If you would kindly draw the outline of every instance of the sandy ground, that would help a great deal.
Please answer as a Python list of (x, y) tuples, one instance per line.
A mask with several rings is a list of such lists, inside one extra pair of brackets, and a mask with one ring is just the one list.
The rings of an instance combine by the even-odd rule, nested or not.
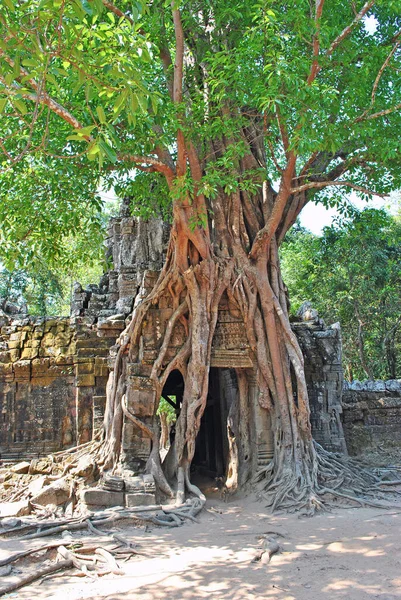
[[(401, 501), (398, 509), (347, 508), (309, 518), (285, 514), (267, 515), (262, 504), (246, 499), (228, 503), (210, 499), (197, 524), (187, 524), (177, 529), (139, 528), (129, 527), (125, 521), (115, 527), (152, 558), (135, 557), (129, 561), (121, 564), (125, 572), (124, 576), (109, 575), (94, 581), (65, 575), (28, 586), (5, 597), (20, 600), (44, 599), (141, 600), (194, 600), (206, 598), (238, 600), (249, 599), (304, 600), (362, 600), (369, 599), (392, 600), (401, 599)], [(281, 553), (273, 556), (269, 565), (252, 562), (261, 534), (275, 532), (282, 549)], [(43, 540), (21, 542), (1, 540), (0, 545), (0, 559), (11, 551), (42, 544)], [(74, 538), (81, 538), (82, 534), (74, 533)]]

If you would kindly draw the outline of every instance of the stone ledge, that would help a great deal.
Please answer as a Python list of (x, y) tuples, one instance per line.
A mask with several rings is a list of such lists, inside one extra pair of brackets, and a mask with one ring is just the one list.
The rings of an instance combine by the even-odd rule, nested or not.
[(101, 488), (91, 488), (83, 491), (82, 496), (82, 501), (89, 505), (110, 506), (124, 506), (124, 493), (122, 492), (111, 491), (105, 490)]
[(126, 493), (125, 496), (126, 507), (131, 507), (148, 506), (156, 504), (156, 500), (154, 494), (148, 493)]

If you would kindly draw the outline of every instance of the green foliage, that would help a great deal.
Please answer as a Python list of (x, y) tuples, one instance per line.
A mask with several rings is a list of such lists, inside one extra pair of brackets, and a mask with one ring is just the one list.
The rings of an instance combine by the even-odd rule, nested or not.
[[(99, 0), (27, 0), (23, 2), (8, 0), (0, 6), (0, 67), (3, 74), (0, 83), (0, 136), (3, 141), (2, 176), (5, 180), (0, 193), (3, 197), (9, 169), (15, 178), (28, 181), (25, 185), (15, 183), (23, 206), (31, 194), (29, 170), (44, 166), (51, 181), (48, 197), (59, 210), (59, 221), (48, 236), (57, 240), (64, 226), (75, 229), (76, 207), (70, 217), (62, 198), (78, 198), (78, 189), (71, 190), (61, 175), (60, 194), (56, 190), (60, 169), (70, 177), (69, 185), (79, 189), (86, 212), (88, 203), (93, 207), (100, 171), (106, 180), (133, 191), (138, 214), (153, 212), (155, 200), (142, 178), (133, 179), (131, 156), (154, 156), (157, 147), (164, 147), (175, 158), (175, 136), (179, 120), (186, 137), (202, 150), (204, 165), (203, 191), (210, 200), (223, 188), (227, 193), (260, 184), (259, 175), (238, 183), (234, 170), (244, 153), (242, 128), (248, 126), (250, 115), (259, 115), (265, 125), (267, 164), (261, 173), (276, 182), (286, 157), (277, 116), (288, 131), (289, 148), (297, 151), (299, 167), (313, 153), (325, 153), (328, 171), (345, 160), (348, 166), (347, 181), (382, 192), (401, 185), (401, 168), (399, 163), (401, 82), (400, 51), (394, 51), (377, 81), (378, 73), (393, 49), (401, 23), (398, 3), (378, 0), (366, 15), (375, 18), (376, 31), (368, 31), (363, 19), (350, 28), (350, 33), (332, 51), (330, 47), (364, 4), (332, 0), (326, 2), (319, 26), (319, 73), (311, 85), (308, 80), (313, 58), (312, 48), (316, 25), (308, 2), (296, 0), (289, 5), (285, 0), (259, 0), (255, 2), (217, 0), (204, 4), (189, 0), (179, 4), (186, 38), (185, 91), (182, 105), (177, 111), (168, 95), (168, 77), (174, 69), (163, 64), (161, 58), (168, 50), (174, 61), (174, 32), (170, 3), (120, 0), (117, 7), (129, 18), (119, 17)], [(210, 141), (229, 140), (228, 149), (215, 159), (210, 151)], [(341, 203), (343, 198), (323, 190), (313, 193), (320, 202), (334, 198)], [(40, 100), (41, 91), (63, 108), (58, 111)], [(168, 193), (164, 186), (157, 198), (166, 213)], [(184, 187), (177, 181), (173, 192), (185, 193), (193, 186), (188, 180)], [(25, 234), (28, 245), (32, 237), (25, 227), (16, 240)], [(161, 176), (146, 172), (153, 181)], [(38, 231), (34, 248), (43, 234)], [(371, 118), (385, 109), (383, 117)], [(16, 249), (5, 248), (8, 255)]]
[(22, 269), (9, 270), (5, 268), (0, 268), (0, 305), (9, 302), (15, 304), (20, 308), (24, 308), (30, 315), (47, 316), (68, 316), (70, 312), (70, 306), (73, 283), (78, 280), (84, 287), (90, 283), (97, 282), (100, 278), (104, 269), (103, 261), (97, 260), (91, 266), (84, 264), (79, 264), (75, 262), (73, 267), (69, 268), (61, 266), (50, 268), (45, 261), (34, 263), (34, 267)]
[(290, 232), (281, 249), (283, 273), (292, 300), (292, 312), (296, 312), (302, 302), (310, 300), (326, 322), (340, 321), (343, 333), (344, 361), (347, 375), (352, 378), (395, 378), (401, 374), (401, 223), (383, 210), (367, 209), (348, 218), (338, 218), (332, 226), (325, 228), (320, 238), (297, 226)]
[[(221, 194), (255, 194), (265, 179), (278, 183), (289, 152), (297, 154), (297, 185), (340, 178), (359, 188), (359, 194), (366, 198), (370, 191), (384, 193), (401, 186), (400, 137), (401, 121), (401, 52), (398, 44), (401, 19), (399, 1), (377, 0), (365, 16), (374, 20), (375, 30), (368, 30), (365, 19), (354, 20), (364, 1), (326, 0), (321, 20), (316, 24), (311, 4), (302, 0), (237, 0), (183, 1), (179, 4), (185, 36), (184, 94), (180, 106), (174, 105), (169, 94), (176, 50), (171, 5), (165, 1), (119, 0), (117, 14), (101, 0), (5, 0), (0, 6), (0, 257), (7, 268), (32, 268), (40, 262), (70, 275), (77, 267), (97, 260), (102, 234), (104, 207), (98, 195), (100, 181), (105, 190), (114, 187), (119, 195), (132, 197), (133, 214), (147, 218), (155, 213), (170, 219), (172, 200), (192, 199), (200, 190), (207, 200), (208, 214), (195, 214), (190, 227), (206, 227), (207, 218), (213, 218), (213, 201)], [(198, 190), (188, 174), (176, 178), (169, 187), (152, 162), (168, 154), (170, 166), (176, 160), (178, 127), (199, 152), (203, 174)], [(310, 190), (307, 199), (338, 206), (345, 217), (350, 217), (345, 187)], [(246, 165), (247, 138), (260, 147), (260, 168)], [(309, 80), (314, 58), (319, 68), (317, 76)], [(313, 57), (314, 40), (319, 39), (318, 55)], [(312, 253), (315, 242), (303, 233)], [(294, 241), (293, 253), (300, 252)]]
[[(168, 403), (166, 399), (162, 397), (160, 400), (158, 409), (156, 414), (159, 415), (163, 413), (167, 415), (167, 423), (170, 424), (175, 423), (176, 419), (176, 414), (174, 408)], [(173, 401), (175, 401), (175, 397), (174, 396), (170, 396)]]

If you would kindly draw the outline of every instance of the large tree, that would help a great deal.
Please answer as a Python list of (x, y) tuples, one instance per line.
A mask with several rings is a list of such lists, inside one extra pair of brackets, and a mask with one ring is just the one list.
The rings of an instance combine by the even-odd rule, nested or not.
[[(266, 471), (268, 492), (275, 505), (304, 502), (319, 505), (319, 499), (340, 468), (317, 451), (312, 439), (302, 354), (289, 324), (286, 295), (278, 257), (279, 245), (305, 205), (311, 200), (339, 198), (352, 189), (364, 196), (386, 192), (400, 183), (401, 168), (398, 156), (401, 118), (400, 68), (401, 12), (397, 1), (285, 0), (245, 2), (241, 0), (190, 0), (167, 2), (87, 0), (4, 0), (0, 12), (0, 93), (2, 166), (5, 178), (24, 178), (23, 193), (32, 193), (37, 172), (49, 174), (48, 202), (57, 217), (80, 194), (62, 198), (54, 192), (58, 178), (67, 188), (74, 184), (94, 191), (100, 173), (122, 191), (127, 187), (140, 207), (150, 195), (171, 199), (172, 230), (165, 265), (151, 294), (134, 310), (131, 323), (122, 336), (106, 411), (102, 461), (105, 468), (115, 465), (120, 454), (126, 359), (134, 360), (147, 311), (165, 292), (172, 295), (174, 311), (151, 376), (158, 397), (169, 373), (179, 365), (185, 379), (185, 392), (176, 430), (179, 499), (190, 488), (189, 469), (207, 396), (211, 348), (220, 298), (225, 292), (241, 311), (258, 370), (259, 403), (270, 411), (275, 437), (275, 458)], [(188, 331), (187, 341), (172, 362), (164, 358), (174, 323), (180, 319)], [(22, 236), (25, 243), (36, 232), (42, 218), (40, 214)]]

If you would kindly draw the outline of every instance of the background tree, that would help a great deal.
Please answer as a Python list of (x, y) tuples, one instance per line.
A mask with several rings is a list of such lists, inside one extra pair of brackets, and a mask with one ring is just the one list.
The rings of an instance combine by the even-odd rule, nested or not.
[[(157, 411), (157, 415), (159, 416), (161, 428), (160, 443), (161, 449), (168, 449), (170, 443), (169, 436), (171, 427), (176, 421), (176, 413), (174, 409), (170, 403), (166, 399), (162, 397), (160, 400), (159, 405)], [(175, 401), (175, 397), (172, 397), (172, 400)]]
[[(5, 177), (16, 177), (32, 167), (49, 175), (52, 199), (44, 207), (54, 208), (55, 224), (50, 232), (64, 232), (65, 224), (83, 205), (94, 206), (99, 168), (111, 184), (128, 185), (133, 167), (152, 176), (148, 187), (139, 188), (136, 204), (146, 203), (156, 174), (165, 178), (160, 188), (171, 198), (172, 229), (166, 262), (154, 289), (133, 313), (131, 324), (122, 335), (105, 414), (105, 439), (97, 457), (106, 469), (116, 465), (120, 454), (122, 421), (125, 407), (125, 364), (136, 360), (142, 325), (149, 307), (169, 292), (175, 308), (151, 375), (157, 399), (171, 370), (179, 367), (185, 378), (185, 392), (176, 430), (177, 498), (182, 499), (186, 488), (195, 491), (189, 480), (189, 467), (195, 451), (195, 440), (207, 399), (211, 347), (220, 299), (225, 292), (242, 313), (259, 374), (260, 404), (270, 411), (275, 437), (275, 457), (266, 470), (266, 496), (273, 506), (319, 505), (328, 485), (332, 488), (338, 469), (313, 445), (301, 350), (290, 328), (277, 248), (309, 199), (326, 198), (329, 189), (382, 194), (399, 185), (400, 77), (401, 20), (398, 2), (379, 0), (349, 3), (337, 0), (254, 2), (216, 0), (205, 3), (191, 0), (169, 4), (119, 1), (117, 6), (105, 0), (5, 0), (0, 10), (1, 107), (3, 112), (1, 142)], [(179, 319), (188, 331), (187, 342), (170, 362), (164, 359), (172, 329)], [(153, 442), (150, 466), (162, 489), (173, 493), (160, 468), (157, 433), (137, 422)], [(71, 198), (57, 190), (58, 170), (69, 173), (64, 184), (73, 186)], [(25, 226), (18, 239), (30, 244), (34, 233)], [(77, 186), (84, 193), (85, 203), (75, 203)], [(367, 16), (374, 28), (365, 27)], [(35, 244), (49, 246), (36, 237)]]
[(401, 288), (401, 223), (383, 210), (366, 209), (361, 212), (355, 212), (352, 217), (337, 219), (332, 226), (324, 228), (322, 236), (318, 237), (299, 227), (294, 227), (281, 248), (283, 272), (293, 303), (294, 314), (303, 301), (310, 299), (323, 318), (329, 322), (340, 321), (343, 330), (344, 366), (348, 378), (396, 378), (400, 374)]

